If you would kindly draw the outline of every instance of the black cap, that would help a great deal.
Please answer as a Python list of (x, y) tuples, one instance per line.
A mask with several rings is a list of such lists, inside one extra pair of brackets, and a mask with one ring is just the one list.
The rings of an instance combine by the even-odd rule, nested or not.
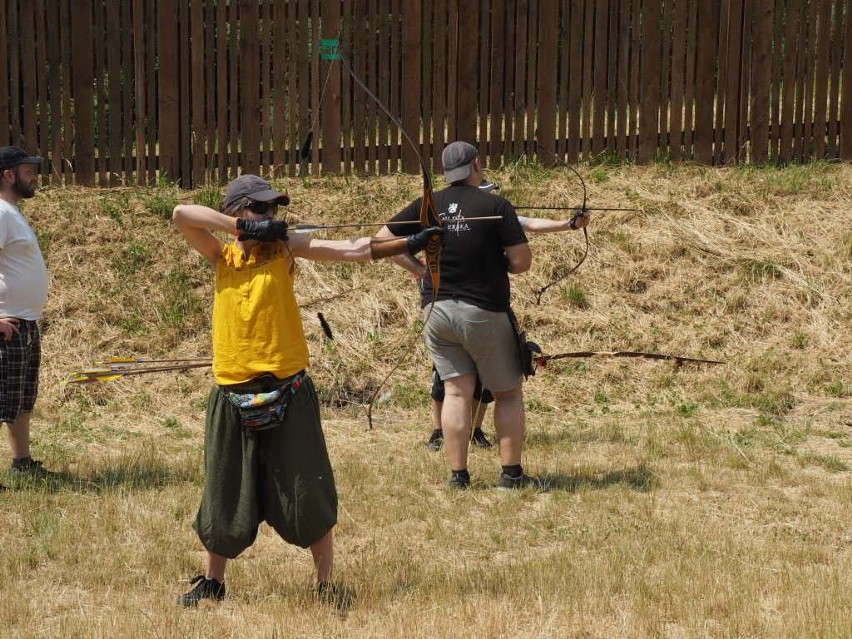
[(273, 202), (284, 205), (288, 205), (290, 200), (287, 195), (274, 190), (268, 182), (259, 176), (251, 174), (244, 174), (234, 180), (228, 185), (224, 201), (224, 209), (227, 210), (231, 208), (242, 199), (269, 203)]
[(40, 164), (44, 161), (42, 157), (28, 155), (22, 148), (11, 146), (0, 147), (0, 170), (6, 170), (24, 164)]

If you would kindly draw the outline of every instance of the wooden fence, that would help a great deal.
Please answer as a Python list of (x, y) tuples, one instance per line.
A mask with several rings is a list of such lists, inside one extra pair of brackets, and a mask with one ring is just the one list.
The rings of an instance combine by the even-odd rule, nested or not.
[[(429, 169), (440, 170), (440, 151), (449, 140), (464, 139), (478, 144), (492, 167), (528, 154), (553, 163), (552, 152), (570, 163), (606, 156), (644, 163), (661, 157), (709, 164), (791, 162), (852, 157), (852, 0), (0, 0), (0, 144), (12, 143), (46, 156), (45, 171), (53, 181), (86, 184), (150, 183), (165, 176), (187, 187), (210, 181), (222, 182), (242, 171), (274, 175), (338, 172), (381, 173), (418, 170), (416, 159), (398, 131), (354, 83), (338, 62), (321, 57), (322, 41), (339, 40), (347, 60), (418, 141)], [(316, 133), (307, 160), (299, 152), (310, 130)]]

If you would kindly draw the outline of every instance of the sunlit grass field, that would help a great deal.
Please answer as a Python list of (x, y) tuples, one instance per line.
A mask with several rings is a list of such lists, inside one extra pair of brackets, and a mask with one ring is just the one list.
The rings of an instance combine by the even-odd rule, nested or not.
[[(723, 367), (611, 358), (554, 361), (526, 383), (528, 434), (525, 468), (548, 481), (549, 491), (497, 491), (497, 452), (471, 449), (472, 491), (451, 492), (443, 454), (428, 451), (430, 364), (418, 333), (418, 294), (410, 275), (389, 264), (300, 263), (298, 291), (340, 497), (336, 579), (356, 596), (347, 611), (314, 600), (310, 553), (285, 544), (264, 526), (254, 547), (229, 565), (227, 601), (187, 612), (174, 603), (202, 567), (202, 549), (191, 527), (202, 489), (203, 413), (212, 378), (207, 369), (146, 376), (80, 387), (62, 384), (69, 374), (104, 356), (185, 357), (209, 355), (210, 268), (185, 245), (169, 218), (178, 200), (218, 205), (219, 189), (182, 191), (175, 186), (107, 189), (45, 188), (24, 210), (37, 230), (53, 280), (43, 328), (44, 360), (41, 395), (33, 420), (34, 455), (60, 474), (54, 481), (22, 480), (0, 470), (0, 481), (13, 489), (0, 495), (0, 637), (188, 637), (565, 638), (852, 638), (852, 166), (717, 169), (659, 164), (648, 167), (600, 164), (577, 167), (587, 181), (589, 206), (634, 207), (639, 211), (600, 213), (590, 227), (591, 248), (584, 264), (535, 304), (534, 291), (573, 266), (585, 250), (581, 232), (531, 236), (533, 271), (513, 278), (514, 307), (529, 334), (546, 352), (640, 350), (724, 360)], [(291, 196), (290, 221), (332, 223), (384, 220), (420, 193), (418, 176), (336, 177), (275, 180)], [(520, 163), (489, 175), (517, 205), (578, 205), (583, 189), (568, 171)], [(363, 406), (381, 379), (410, 351), (414, 351), (382, 390), (369, 431)], [(316, 313), (326, 316), (335, 340), (324, 339)], [(349, 237), (370, 232), (353, 228), (327, 237)]]

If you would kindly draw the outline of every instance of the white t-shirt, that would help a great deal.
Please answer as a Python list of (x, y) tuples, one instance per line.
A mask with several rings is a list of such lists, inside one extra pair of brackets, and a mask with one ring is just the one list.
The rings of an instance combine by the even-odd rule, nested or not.
[(36, 320), (41, 318), (47, 297), (48, 285), (48, 275), (46, 266), (35, 234), (16, 206), (0, 198), (0, 317), (12, 317), (29, 320)]

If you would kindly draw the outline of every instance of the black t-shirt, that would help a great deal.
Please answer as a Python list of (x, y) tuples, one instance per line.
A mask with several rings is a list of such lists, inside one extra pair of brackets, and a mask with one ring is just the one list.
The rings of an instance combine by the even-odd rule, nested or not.
[[(508, 311), (510, 296), (508, 265), (504, 252), (505, 247), (526, 243), (527, 239), (512, 205), (504, 198), (481, 191), (478, 187), (469, 185), (452, 185), (434, 193), (435, 207), (446, 228), (441, 259), (441, 275), (437, 299), (461, 299), (484, 309), (499, 312)], [(392, 221), (414, 221), (413, 225), (396, 225), (388, 227), (397, 237), (421, 231), (419, 220), (422, 197), (418, 199), (393, 217)], [(430, 278), (424, 281), (422, 302), (424, 306), (432, 301), (432, 288)], [(470, 221), (474, 218), (500, 216), (499, 220)]]

